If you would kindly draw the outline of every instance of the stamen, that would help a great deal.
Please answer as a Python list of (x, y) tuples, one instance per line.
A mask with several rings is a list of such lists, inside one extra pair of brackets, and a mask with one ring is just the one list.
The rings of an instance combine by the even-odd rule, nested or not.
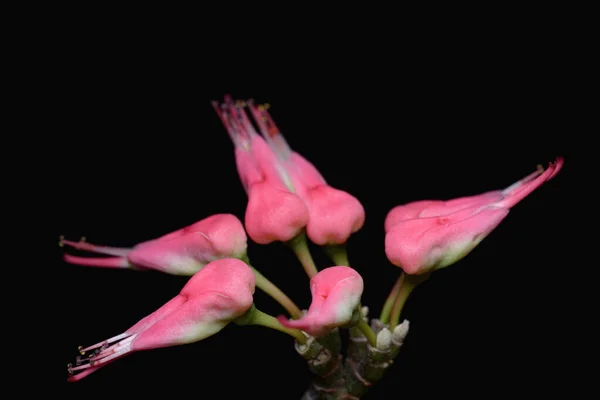
[(540, 164), (538, 164), (536, 171), (535, 171), (523, 178), (507, 187), (503, 190), (503, 194), (508, 194), (517, 188), (530, 181), (534, 179), (544, 172), (544, 167)]
[(94, 354), (94, 355), (91, 359), (92, 364), (99, 360), (103, 359), (112, 354), (119, 352), (121, 352), (123, 348), (130, 348), (130, 345), (133, 340), (134, 336), (132, 336), (119, 342), (107, 348), (100, 350), (95, 350), (99, 353)]
[(122, 333), (124, 334), (117, 335), (106, 340), (93, 345), (82, 349), (82, 350), (79, 351), (86, 351), (98, 348), (106, 344), (107, 345), (116, 341), (132, 336), (132, 334), (130, 333)]
[[(67, 379), (70, 381), (76, 381), (81, 379), (98, 369), (100, 367), (123, 356), (132, 351), (132, 343), (136, 335), (129, 333), (123, 333), (84, 349), (79, 345), (80, 353), (90, 350), (94, 350), (87, 358), (80, 356), (76, 357), (76, 366), (74, 367), (72, 363), (67, 364), (68, 374), (73, 375)], [(75, 371), (86, 371), (75, 375)]]
[(80, 242), (75, 242), (70, 240), (66, 240), (62, 234), (59, 238), (59, 246), (62, 247), (65, 245), (72, 247), (78, 250), (87, 251), (91, 252), (116, 256), (125, 257), (130, 253), (131, 249), (127, 248), (122, 248), (100, 245), (96, 245), (91, 243), (87, 243), (85, 237), (81, 237)]
[(245, 110), (240, 106), (236, 104), (235, 113), (237, 118), (237, 122), (244, 131), (247, 136), (251, 137), (258, 134), (254, 128)]
[(215, 111), (219, 117), (235, 147), (241, 147), (248, 148), (247, 138), (244, 137), (239, 130), (239, 128), (235, 122), (230, 110), (226, 104), (220, 104), (214, 100), (211, 104), (212, 104)]
[(68, 368), (68, 371), (71, 375), (75, 371), (81, 370), (89, 368), (93, 366), (92, 364), (85, 364), (80, 366)]
[(265, 106), (262, 110), (262, 118), (264, 119), (266, 128), (267, 128), (267, 132), (266, 133), (271, 137), (282, 134), (281, 133), (271, 116), (269, 112), (267, 111), (269, 107)]
[(131, 347), (128, 347), (124, 349), (111, 355), (106, 357), (99, 360), (94, 360), (88, 365), (93, 366), (97, 366), (111, 361), (131, 351)]
[(292, 151), (284, 137), (278, 128), (267, 110), (269, 107), (263, 105), (255, 106), (253, 100), (248, 100), (248, 106), (253, 117), (263, 137), (280, 160), (287, 160), (291, 155)]
[[(563, 160), (560, 156), (555, 162), (551, 163), (547, 169), (543, 173), (539, 174), (539, 170), (534, 173), (529, 175), (524, 179), (524, 183), (511, 190), (505, 198), (493, 204), (495, 206), (499, 207), (510, 208), (518, 203), (535, 190), (546, 181), (556, 175), (563, 165)], [(532, 178), (533, 175), (536, 178)]]

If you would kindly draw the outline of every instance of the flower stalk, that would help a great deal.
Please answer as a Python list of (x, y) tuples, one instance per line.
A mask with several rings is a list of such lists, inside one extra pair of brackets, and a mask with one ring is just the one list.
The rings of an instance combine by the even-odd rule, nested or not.
[(324, 252), (328, 255), (335, 265), (340, 266), (350, 266), (347, 253), (346, 246), (345, 244), (335, 245), (337, 244), (327, 245), (323, 246)]
[(269, 328), (285, 333), (293, 337), (299, 344), (306, 344), (307, 340), (307, 336), (298, 329), (283, 327), (276, 318), (257, 309), (254, 304), (246, 313), (233, 321), (240, 326), (255, 325), (263, 326)]
[(313, 278), (318, 272), (317, 268), (315, 264), (309, 249), (305, 232), (303, 231), (291, 240), (285, 243), (290, 247), (297, 257), (309, 278)]
[(391, 290), (385, 302), (381, 312), (379, 320), (384, 324), (387, 324), (389, 321), (390, 315), (395, 302), (397, 296), (403, 281), (404, 281), (405, 274), (402, 271), (395, 284)]
[(294, 302), (280, 289), (255, 268), (250, 263), (248, 256), (246, 254), (242, 259), (252, 270), (254, 272), (256, 280), (256, 286), (276, 301), (294, 318), (301, 318), (302, 312)]
[(428, 279), (431, 273), (426, 273), (424, 274), (416, 275), (412, 275), (406, 274), (400, 287), (398, 292), (391, 312), (390, 319), (390, 329), (393, 330), (398, 326), (398, 324), (402, 310), (408, 298), (415, 288), (421, 283)]

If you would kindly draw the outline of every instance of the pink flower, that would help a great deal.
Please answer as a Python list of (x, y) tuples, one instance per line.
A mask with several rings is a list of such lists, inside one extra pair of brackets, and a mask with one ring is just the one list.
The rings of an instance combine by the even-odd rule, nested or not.
[(245, 112), (240, 104), (234, 104), (230, 97), (226, 95), (225, 103), (219, 105), (216, 101), (212, 104), (235, 145), (235, 156), (238, 173), (248, 196), (248, 203), (245, 215), (245, 225), (247, 233), (254, 242), (261, 244), (267, 244), (276, 241), (286, 242), (297, 236), (306, 226), (308, 222), (308, 211), (303, 201), (295, 194), (288, 178), (279, 162), (267, 144), (254, 130)]
[(364, 208), (356, 198), (348, 193), (334, 188), (328, 185), (315, 166), (299, 154), (291, 150), (283, 136), (275, 124), (265, 106), (255, 106), (249, 101), (249, 107), (259, 128), (278, 160), (285, 168), (284, 172), (280, 172), (290, 180), (292, 186), (308, 208), (309, 216), (307, 227), (307, 234), (311, 241), (319, 245), (345, 244), (351, 234), (356, 232), (363, 226), (365, 219)]
[(255, 287), (255, 276), (251, 269), (242, 261), (228, 258), (214, 261), (208, 264), (191, 278), (179, 294), (153, 313), (144, 318), (123, 333), (99, 343), (79, 350), (82, 355), (93, 350), (88, 358), (78, 357), (76, 366), (69, 365), (69, 381), (78, 381), (111, 362), (137, 351), (187, 344), (202, 340), (222, 330), (229, 322), (245, 313), (252, 306)]
[(446, 267), (460, 260), (476, 247), (487, 235), (493, 231), (509, 212), (509, 209), (519, 202), (546, 181), (554, 177), (562, 167), (563, 159), (559, 157), (546, 171), (538, 170), (503, 190), (487, 192), (482, 194), (445, 201), (433, 200), (419, 201), (396, 207), (389, 212), (385, 222), (385, 251), (388, 258), (393, 264), (400, 267), (408, 274), (420, 274)]
[(75, 242), (63, 239), (60, 243), (81, 250), (117, 256), (106, 258), (81, 257), (65, 254), (64, 258), (68, 263), (91, 266), (135, 269), (146, 270), (155, 270), (175, 275), (191, 276), (197, 272), (209, 262), (223, 258), (242, 258), (246, 256), (247, 240), (244, 228), (238, 218), (231, 214), (216, 214), (188, 226), (155, 239), (138, 244), (132, 248), (118, 248), (95, 245), (84, 242)]
[(333, 266), (321, 271), (311, 279), (310, 286), (312, 297), (312, 302), (305, 316), (298, 320), (288, 320), (282, 316), (277, 319), (286, 327), (300, 329), (316, 337), (322, 336), (337, 327), (349, 324), (352, 320), (353, 313), (357, 310), (363, 291), (363, 280), (359, 273), (350, 267), (342, 266)]

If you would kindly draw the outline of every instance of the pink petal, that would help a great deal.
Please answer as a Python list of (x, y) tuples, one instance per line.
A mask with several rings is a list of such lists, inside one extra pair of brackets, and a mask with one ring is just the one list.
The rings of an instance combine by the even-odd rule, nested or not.
[(408, 274), (418, 274), (445, 267), (464, 257), (504, 219), (508, 213), (509, 209), (490, 206), (476, 206), (438, 217), (417, 218), (400, 222), (387, 232), (385, 239), (385, 251), (388, 258), (393, 264), (400, 267)]
[(249, 195), (249, 199), (245, 215), (245, 226), (249, 237), (258, 244), (266, 244), (276, 241), (288, 241), (298, 235), (308, 222), (308, 211), (303, 201), (296, 195), (286, 190), (276, 188), (265, 182), (252, 186)]
[(341, 266), (335, 266), (324, 269), (311, 279), (311, 286), (312, 302), (306, 315), (298, 320), (288, 320), (280, 315), (278, 319), (283, 326), (300, 329), (316, 337), (323, 336), (336, 327), (350, 323), (352, 316), (358, 305), (363, 291), (363, 280), (359, 273), (349, 267)]
[(309, 190), (307, 203), (309, 212), (309, 219), (307, 227), (307, 234), (311, 241), (319, 245), (332, 244), (342, 244), (346, 242), (351, 234), (356, 232), (363, 226), (365, 219), (365, 212), (363, 206), (357, 199), (346, 192), (338, 190), (326, 185), (322, 185)]

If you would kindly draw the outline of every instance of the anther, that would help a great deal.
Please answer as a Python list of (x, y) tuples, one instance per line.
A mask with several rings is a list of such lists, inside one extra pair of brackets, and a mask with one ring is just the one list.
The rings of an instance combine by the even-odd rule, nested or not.
[(60, 235), (59, 238), (58, 246), (60, 247), (64, 247), (64, 242), (63, 244), (64, 239), (64, 235)]

